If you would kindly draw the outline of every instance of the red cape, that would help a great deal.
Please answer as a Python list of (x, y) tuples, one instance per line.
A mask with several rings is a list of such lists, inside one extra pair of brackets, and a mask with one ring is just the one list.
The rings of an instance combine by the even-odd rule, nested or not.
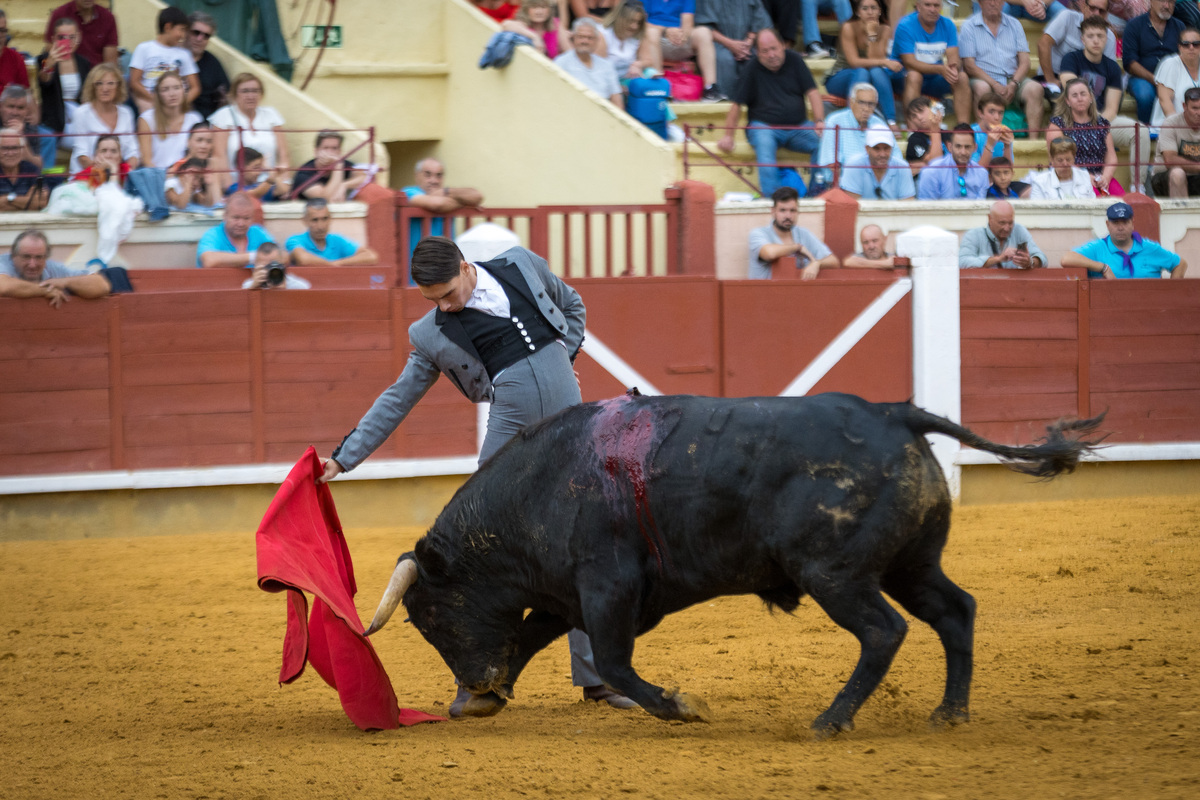
[[(361, 634), (364, 629), (352, 599), (357, 592), (351, 560), (328, 485), (314, 482), (323, 471), (314, 447), (310, 446), (279, 489), (256, 532), (258, 587), (269, 592), (287, 591), (287, 624), (279, 683), (289, 683), (299, 678), (309, 660), (320, 676), (337, 691), (347, 716), (362, 730), (389, 729), (445, 718), (400, 707), (387, 675), (370, 641)], [(306, 625), (307, 601), (303, 592), (314, 594), (312, 613)]]

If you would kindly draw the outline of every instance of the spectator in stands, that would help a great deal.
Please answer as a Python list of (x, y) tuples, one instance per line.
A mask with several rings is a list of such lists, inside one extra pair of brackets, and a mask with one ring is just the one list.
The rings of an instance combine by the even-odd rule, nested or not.
[(867, 224), (860, 232), (860, 251), (846, 258), (842, 266), (848, 268), (893, 269), (897, 267), (895, 255), (890, 253), (886, 250), (886, 236), (880, 226), (876, 224)]
[(1054, 200), (1071, 199), (1090, 199), (1095, 197), (1092, 180), (1087, 171), (1075, 166), (1077, 149), (1073, 140), (1061, 136), (1050, 141), (1049, 146), (1051, 169), (1029, 173), (1028, 180), (1032, 187), (1030, 198)]
[(519, 10), (519, 6), (504, 0), (472, 0), (476, 7), (483, 13), (491, 18), (498, 23), (502, 23), (513, 18)]
[(1013, 205), (1004, 199), (992, 204), (988, 214), (986, 226), (970, 229), (964, 235), (960, 244), (959, 261), (960, 269), (980, 268), (1033, 269), (1045, 267), (1047, 263), (1046, 254), (1036, 245), (1025, 226), (1015, 223)]
[[(1059, 75), (1063, 58), (1069, 54), (1083, 49), (1080, 25), (1085, 18), (1096, 17), (1107, 23), (1108, 9), (1108, 0), (1078, 0), (1078, 10), (1068, 9), (1057, 15), (1046, 26), (1038, 42), (1039, 63), (1045, 86), (1050, 87), (1053, 95), (1061, 91), (1063, 82)], [(1106, 24), (1102, 55), (1116, 62), (1116, 37)]]
[(968, 124), (960, 123), (955, 127), (952, 135), (949, 154), (939, 159), (934, 159), (921, 171), (918, 186), (918, 198), (924, 200), (946, 200), (983, 199), (990, 184), (988, 170), (981, 166), (973, 157), (976, 146), (974, 132)]
[(196, 266), (206, 268), (251, 268), (255, 263), (257, 250), (264, 242), (273, 242), (272, 236), (263, 228), (252, 223), (258, 203), (245, 193), (237, 193), (229, 197), (226, 203), (223, 222), (210, 229), (201, 236), (197, 246)]
[(311, 282), (288, 271), (287, 256), (274, 242), (265, 242), (256, 249), (251, 276), (243, 282), (242, 288), (256, 290), (294, 289), (305, 290), (311, 288)]
[[(904, 66), (903, 100), (906, 106), (919, 96), (943, 98), (948, 94), (952, 94), (955, 109), (971, 109), (971, 86), (961, 64), (957, 28), (952, 20), (941, 15), (942, 0), (915, 0), (916, 11), (906, 16), (897, 23), (892, 53)], [(959, 122), (968, 122), (969, 113), (961, 113)]]
[(804, 47), (803, 52), (804, 58), (828, 58), (833, 54), (823, 46), (818, 23), (818, 12), (834, 13), (840, 26), (844, 24), (851, 18), (852, 12), (850, 0), (800, 0), (801, 25)]
[[(1151, 149), (1150, 133), (1146, 126), (1138, 126), (1133, 119), (1119, 115), (1124, 77), (1117, 62), (1104, 55), (1103, 44), (1110, 32), (1103, 20), (1094, 15), (1083, 20), (1080, 25), (1084, 49), (1068, 54), (1063, 60), (1059, 77), (1063, 84), (1076, 77), (1083, 78), (1092, 94), (1099, 116), (1108, 120), (1114, 146), (1126, 152), (1131, 158), (1136, 154), (1142, 166), (1135, 178), (1134, 186), (1140, 191), (1145, 184)], [(1055, 137), (1048, 131), (1047, 140)], [(1136, 134), (1138, 141), (1135, 149), (1134, 138)], [(1078, 147), (1080, 139), (1075, 138)]]
[(321, 198), (333, 202), (343, 202), (366, 182), (366, 173), (356, 169), (354, 164), (342, 156), (343, 135), (335, 131), (321, 131), (315, 138), (315, 157), (298, 168), (293, 184), (296, 198), (316, 199)]
[(1182, 198), (1200, 196), (1200, 88), (1193, 87), (1186, 90), (1183, 97), (1183, 112), (1164, 119), (1158, 141), (1155, 172), (1151, 179), (1151, 186), (1156, 196), (1163, 197)]
[(294, 264), (306, 266), (352, 266), (376, 264), (380, 260), (374, 251), (336, 233), (330, 232), (331, 214), (326, 199), (309, 199), (305, 205), (303, 220), (307, 229), (305, 233), (293, 235), (287, 239), (286, 248)]
[(1012, 199), (1027, 198), (1032, 190), (1031, 184), (1013, 180), (1014, 171), (1012, 162), (1006, 157), (993, 158), (988, 171), (992, 180), (985, 196), (990, 199)]
[(1152, 115), (1151, 124), (1157, 128), (1167, 116), (1173, 116), (1180, 111), (1181, 103), (1175, 98), (1181, 98), (1188, 88), (1200, 87), (1200, 30), (1193, 28), (1185, 28), (1178, 36), (1178, 53), (1162, 59), (1155, 73), (1157, 100)]
[(15, 84), (11, 84), (0, 91), (0, 127), (20, 131), (25, 149), (22, 155), (22, 159), (34, 165), (40, 172), (43, 168), (44, 159), (48, 157), (50, 162), (49, 166), (53, 166), (56, 144), (53, 137), (40, 137), (36, 126), (28, 122), (31, 99), (27, 88)]
[(185, 83), (177, 73), (168, 71), (161, 76), (154, 89), (154, 107), (140, 114), (137, 124), (141, 164), (166, 170), (182, 158), (186, 150), (191, 129), (204, 120), (200, 114), (189, 109)]
[(787, 49), (792, 49), (795, 42), (795, 37), (800, 25), (800, 10), (798, 0), (762, 0), (764, 8), (773, 22), (772, 28), (779, 32), (781, 40)]
[(640, 77), (647, 64), (640, 56), (640, 51), (645, 29), (646, 17), (644, 9), (638, 0), (618, 0), (617, 4), (603, 17), (602, 35), (597, 44), (595, 54), (606, 57), (620, 79)]
[(848, 159), (863, 155), (867, 130), (875, 123), (882, 124), (886, 121), (880, 116), (876, 116), (878, 107), (878, 94), (872, 83), (863, 82), (852, 87), (850, 93), (851, 100), (847, 108), (835, 111), (826, 118), (819, 153), (814, 163), (822, 165), (825, 181), (830, 180), (830, 167), (835, 164), (845, 164)]
[(894, 98), (894, 78), (903, 71), (902, 63), (888, 55), (888, 46), (892, 39), (892, 30), (888, 21), (887, 8), (883, 0), (851, 0), (852, 17), (840, 27), (836, 60), (826, 77), (825, 88), (830, 95), (841, 98), (850, 98), (850, 87), (867, 81), (875, 87), (880, 111), (888, 122), (893, 125), (897, 122)]
[(1097, 112), (1095, 97), (1085, 81), (1079, 78), (1067, 80), (1065, 87), (1056, 104), (1055, 116), (1051, 118), (1047, 132), (1047, 139), (1052, 142), (1060, 137), (1065, 137), (1073, 141), (1076, 147), (1075, 165), (1084, 168), (1092, 182), (1096, 196), (1119, 196), (1124, 194), (1123, 188), (1113, 176), (1117, 165), (1115, 149), (1108, 121)]
[(167, 202), (173, 207), (197, 213), (211, 214), (213, 208), (221, 207), (226, 174), (214, 168), (217, 160), (213, 158), (214, 146), (214, 133), (203, 121), (193, 128), (189, 135), (188, 146), (183, 158), (168, 168), (164, 186)]
[(716, 87), (717, 78), (715, 50), (711, 28), (703, 25), (695, 26), (695, 0), (643, 0), (647, 18), (643, 40), (643, 57), (651, 69), (662, 72), (664, 60), (670, 62), (686, 61), (695, 58), (703, 80), (703, 90), (700, 100), (704, 102), (718, 102), (726, 99)]
[(12, 38), (8, 31), (8, 22), (4, 11), (0, 10), (0, 91), (13, 84), (28, 88), (29, 82), (27, 68), (23, 56), (16, 50), (7, 46)]
[[(426, 211), (438, 213), (450, 213), (463, 208), (471, 208), (481, 206), (484, 198), (478, 190), (470, 187), (450, 188), (444, 186), (445, 166), (435, 158), (426, 158), (417, 163), (415, 170), (416, 184), (402, 189), (408, 199), (409, 204)], [(413, 218), (410, 227), (410, 253), (422, 236), (422, 220)], [(430, 236), (445, 236), (449, 234), (443, 218), (435, 218), (431, 220)]]
[(1015, 2), (1004, 4), (1004, 13), (1011, 17), (1019, 19), (1030, 19), (1040, 22), (1048, 22), (1057, 18), (1068, 8), (1052, 0), (1015, 0)]
[(4, 201), (0, 207), (0, 211), (38, 211), (46, 205), (50, 192), (44, 185), (40, 175), (40, 169), (34, 164), (22, 158), (26, 148), (21, 130), (10, 128), (0, 129), (0, 200)]
[(603, 98), (607, 99), (619, 108), (624, 109), (624, 98), (617, 74), (608, 60), (595, 54), (595, 49), (600, 38), (600, 26), (590, 17), (580, 17), (572, 26), (572, 41), (573, 49), (558, 56), (554, 61), (557, 66)]
[[(942, 129), (944, 110), (940, 103), (936, 104), (929, 98), (924, 96), (915, 98), (907, 104), (905, 113), (908, 136), (905, 157), (915, 177), (930, 161), (941, 158), (948, 149), (949, 132)], [(938, 135), (931, 137), (935, 131)]]
[(503, 30), (518, 33), (530, 39), (537, 50), (552, 60), (560, 53), (569, 49), (570, 41), (564, 21), (556, 18), (555, 11), (558, 5), (558, 0), (523, 0), (520, 8), (515, 17), (500, 24)]
[(734, 95), (739, 77), (752, 62), (756, 32), (771, 25), (771, 19), (760, 0), (696, 0), (696, 23), (707, 27), (711, 30), (715, 48), (717, 88), (720, 93), (728, 97)]
[(72, 176), (72, 180), (86, 182), (89, 189), (93, 191), (101, 185), (111, 181), (123, 186), (130, 171), (129, 166), (121, 159), (121, 146), (119, 137), (111, 135), (98, 136), (90, 165)]
[(287, 199), (279, 182), (281, 178), (277, 172), (264, 170), (264, 160), (262, 154), (252, 148), (244, 148), (239, 155), (239, 163), (243, 165), (240, 173), (246, 181), (244, 185), (239, 181), (232, 184), (225, 190), (226, 196), (242, 190), (261, 202), (272, 202)]
[(1147, 12), (1150, 8), (1148, 0), (1110, 0), (1109, 6), (1108, 23), (1118, 38), (1123, 37), (1128, 21)]
[(68, 18), (75, 21), (80, 38), (77, 52), (93, 66), (106, 62), (116, 65), (119, 57), (118, 29), (115, 18), (111, 11), (96, 4), (95, 0), (71, 0), (50, 12), (43, 40), (48, 44), (53, 45), (56, 23), (61, 19)]
[(1035, 135), (1040, 132), (1043, 120), (1044, 92), (1040, 83), (1029, 78), (1030, 61), (1027, 37), (1021, 24), (1013, 17), (1003, 13), (1004, 0), (980, 0), (980, 12), (967, 19), (963, 24), (960, 33), (960, 50), (964, 69), (970, 78), (973, 95), (977, 100), (989, 92), (999, 95), (1007, 107), (1023, 109), (1028, 121), (1028, 129)]
[[(746, 106), (749, 122), (746, 135), (755, 152), (762, 194), (771, 197), (780, 185), (780, 170), (776, 165), (776, 154), (779, 147), (812, 155), (817, 152), (824, 129), (824, 106), (820, 93), (803, 58), (796, 51), (786, 50), (779, 34), (771, 29), (764, 29), (756, 35), (757, 55), (755, 61), (742, 75), (725, 122), (726, 133), (718, 143), (719, 149), (728, 153), (734, 150), (734, 129), (739, 123), (742, 106)], [(804, 103), (807, 98), (814, 119), (809, 123)], [(800, 129), (777, 129), (770, 126), (798, 126)]]
[(1090, 278), (1161, 278), (1164, 271), (1169, 273), (1171, 278), (1183, 278), (1188, 265), (1180, 256), (1167, 250), (1157, 243), (1142, 237), (1133, 230), (1133, 209), (1128, 203), (1118, 202), (1109, 206), (1106, 213), (1109, 236), (1091, 241), (1072, 251), (1064, 252), (1061, 266), (1069, 268), (1086, 268)]
[(133, 111), (125, 104), (126, 96), (125, 84), (117, 67), (106, 62), (93, 66), (86, 78), (81, 96), (83, 103), (76, 111), (71, 125), (72, 139), (72, 154), (68, 172), (75, 173), (89, 165), (97, 136), (107, 134), (120, 136), (123, 159), (132, 169), (139, 164), (138, 147), (135, 134)]
[[(569, 0), (571, 18), (578, 18), (584, 16), (589, 16), (599, 22), (606, 18), (616, 8), (621, 4), (620, 0)], [(634, 0), (639, 6), (641, 0)]]
[(1130, 20), (1124, 30), (1122, 56), (1124, 71), (1129, 74), (1128, 91), (1136, 101), (1138, 119), (1144, 123), (1150, 123), (1157, 99), (1155, 74), (1160, 62), (1167, 57), (1178, 52), (1178, 41), (1184, 27), (1183, 23), (1172, 17), (1175, 7), (1175, 0), (1150, 0), (1150, 11)]
[(129, 89), (140, 114), (153, 109), (155, 100), (154, 91), (158, 80), (168, 72), (176, 72), (187, 84), (187, 99), (190, 105), (200, 94), (200, 84), (197, 69), (190, 51), (183, 46), (187, 39), (190, 24), (186, 12), (168, 5), (160, 11), (157, 20), (157, 38), (141, 43), (136, 47), (130, 60), (129, 73)]
[(985, 92), (978, 100), (976, 105), (978, 122), (971, 126), (975, 133), (976, 148), (974, 156), (981, 166), (987, 167), (994, 157), (1008, 157), (1010, 161), (1014, 159), (1013, 151), (1014, 133), (1003, 121), (1005, 106), (1004, 99), (994, 92)]
[[(92, 65), (79, 51), (80, 36), (77, 22), (69, 17), (64, 17), (55, 22), (50, 47), (37, 58), (38, 80), (41, 102), (41, 122), (46, 131), (59, 134), (64, 133), (80, 102), (83, 85)], [(55, 148), (71, 149), (69, 139), (55, 139)]]
[(890, 129), (880, 123), (871, 127), (865, 134), (865, 153), (849, 158), (845, 163), (840, 184), (843, 190), (857, 197), (868, 199), (897, 200), (912, 199), (916, 193), (911, 171), (904, 160), (894, 155), (895, 139)]
[(197, 10), (189, 15), (189, 30), (186, 45), (195, 62), (201, 91), (192, 104), (192, 108), (204, 118), (208, 118), (219, 108), (226, 105), (230, 84), (227, 74), (219, 60), (206, 49), (217, 29), (216, 21), (211, 15)]
[(771, 224), (752, 230), (749, 235), (749, 252), (748, 279), (771, 279), (772, 262), (781, 258), (794, 256), (802, 280), (811, 280), (816, 278), (821, 268), (835, 268), (839, 266), (839, 261), (829, 248), (806, 229), (796, 224), (799, 212), (798, 205), (799, 194), (794, 188), (786, 186), (776, 189), (772, 195)]
[(85, 270), (72, 270), (61, 263), (48, 258), (50, 248), (47, 237), (40, 230), (28, 229), (18, 234), (13, 243), (11, 253), (0, 257), (0, 297), (23, 298), (45, 298), (53, 308), (58, 308), (72, 296), (88, 299), (100, 298), (112, 293), (115, 281), (121, 283), (128, 292), (128, 279), (123, 270), (104, 270), (92, 274)]
[[(219, 109), (211, 115), (209, 122), (216, 129), (214, 154), (220, 169), (230, 176), (236, 168), (238, 151), (246, 146), (262, 153), (267, 168), (280, 170), (285, 175), (291, 173), (286, 138), (282, 130), (284, 119), (273, 107), (259, 105), (264, 97), (263, 84), (256, 76), (243, 72), (234, 78), (232, 86), (234, 102)], [(288, 178), (280, 178), (281, 183), (290, 184)]]

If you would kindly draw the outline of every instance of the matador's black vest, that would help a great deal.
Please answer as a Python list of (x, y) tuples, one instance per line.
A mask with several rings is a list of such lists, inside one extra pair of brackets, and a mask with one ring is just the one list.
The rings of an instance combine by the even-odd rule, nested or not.
[(510, 316), (499, 317), (471, 308), (464, 308), (457, 316), (484, 364), (489, 377), (494, 380), (501, 371), (556, 340), (559, 335), (544, 318), (537, 307), (526, 296), (503, 277), (495, 272), (489, 272), (498, 282), (507, 296), (510, 306)]

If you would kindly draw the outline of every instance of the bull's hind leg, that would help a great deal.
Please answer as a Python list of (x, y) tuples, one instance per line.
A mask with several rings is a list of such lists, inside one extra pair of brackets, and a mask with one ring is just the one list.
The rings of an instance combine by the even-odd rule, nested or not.
[(812, 728), (818, 737), (825, 738), (853, 729), (853, 718), (861, 706), (877, 687), (886, 673), (906, 634), (907, 626), (902, 616), (890, 606), (875, 587), (866, 583), (843, 583), (831, 577), (808, 585), (808, 590), (814, 599), (836, 623), (856, 636), (861, 646), (860, 658), (852, 674), (829, 708), (815, 719)]
[(947, 664), (946, 686), (942, 702), (931, 716), (930, 721), (936, 725), (953, 725), (969, 721), (969, 695), (973, 669), (973, 630), (976, 604), (972, 596), (950, 581), (937, 564), (918, 570), (893, 571), (884, 577), (883, 589), (913, 615), (928, 624), (937, 632), (944, 646)]

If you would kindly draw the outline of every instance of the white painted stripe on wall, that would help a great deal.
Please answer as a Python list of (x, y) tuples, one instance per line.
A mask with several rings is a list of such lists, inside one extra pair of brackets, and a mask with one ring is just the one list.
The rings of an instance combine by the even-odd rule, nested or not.
[[(242, 466), (153, 470), (92, 472), (25, 476), (0, 478), (0, 495), (112, 490), (178, 488), (234, 485), (281, 484), (294, 464), (259, 464)], [(476, 470), (477, 455), (444, 458), (368, 460), (353, 471), (336, 478), (338, 482), (349, 480), (373, 480), (471, 474)]]
[(637, 387), (640, 393), (644, 395), (660, 395), (664, 394), (601, 341), (590, 331), (585, 331), (585, 339), (582, 351), (598, 364), (627, 388)]
[(803, 396), (809, 391), (906, 295), (912, 289), (912, 279), (900, 278), (893, 283), (870, 304), (842, 331), (823, 350), (779, 395), (787, 397)]

